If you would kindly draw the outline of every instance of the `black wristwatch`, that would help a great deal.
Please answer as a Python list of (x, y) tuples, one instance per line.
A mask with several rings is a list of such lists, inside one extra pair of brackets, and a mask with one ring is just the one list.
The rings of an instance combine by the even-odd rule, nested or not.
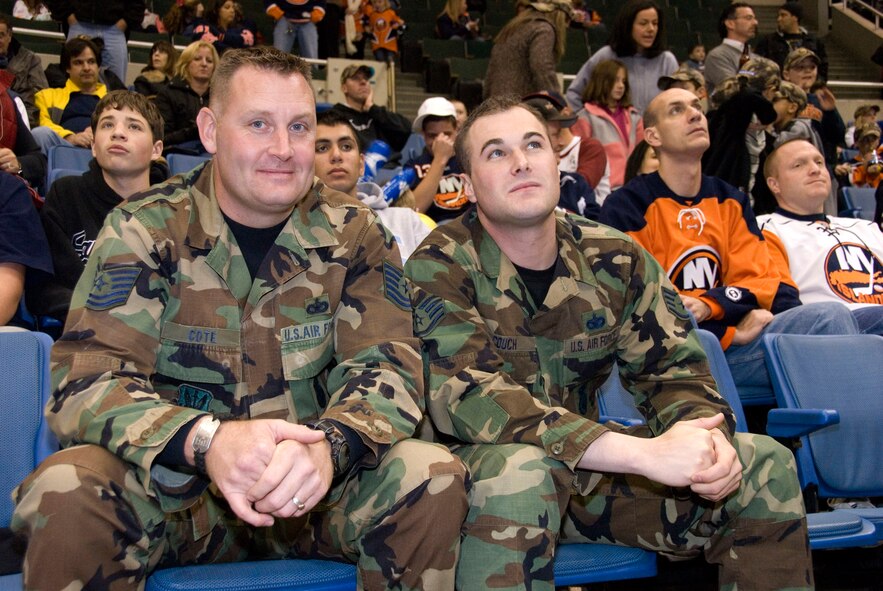
[(333, 422), (325, 419), (320, 419), (306, 423), (306, 426), (312, 429), (322, 431), (330, 445), (331, 449), (330, 455), (333, 468), (333, 475), (335, 479), (346, 473), (350, 466), (350, 452), (348, 443), (345, 437)]

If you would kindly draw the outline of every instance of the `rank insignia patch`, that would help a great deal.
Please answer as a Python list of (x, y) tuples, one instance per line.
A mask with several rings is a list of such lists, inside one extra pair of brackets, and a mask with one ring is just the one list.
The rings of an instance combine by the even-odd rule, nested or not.
[(93, 283), (92, 289), (86, 301), (86, 306), (92, 310), (101, 311), (107, 310), (123, 304), (126, 302), (141, 272), (140, 268), (133, 266), (120, 266), (122, 267), (105, 268), (99, 271)]
[(402, 270), (388, 261), (383, 261), (384, 290), (386, 299), (396, 306), (403, 310), (410, 311), (411, 307), (407, 286)]

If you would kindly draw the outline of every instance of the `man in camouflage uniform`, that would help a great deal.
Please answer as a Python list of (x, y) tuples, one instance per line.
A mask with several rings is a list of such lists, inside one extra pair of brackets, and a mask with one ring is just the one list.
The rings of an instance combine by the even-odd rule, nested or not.
[[(469, 117), (457, 141), (457, 154), (465, 168), (466, 188), (476, 206), (454, 222), (434, 230), (406, 263), (406, 274), (411, 281), (416, 333), (422, 338), (429, 383), (429, 412), (439, 434), (468, 465), (473, 485), (457, 577), (459, 589), (553, 589), (552, 561), (556, 544), (588, 541), (635, 546), (686, 557), (703, 552), (709, 561), (719, 564), (721, 589), (809, 589), (813, 582), (803, 503), (791, 453), (768, 437), (733, 433), (733, 413), (718, 392), (684, 306), (657, 263), (634, 241), (614, 230), (583, 219), (553, 213), (559, 199), (556, 160), (542, 119), (510, 96), (488, 100)], [(628, 431), (614, 424), (599, 424), (596, 392), (615, 366), (645, 416), (649, 432)]]
[(410, 326), (410, 306), (394, 241), (367, 207), (313, 180), (315, 105), (305, 62), (267, 47), (226, 53), (216, 72), (210, 106), (197, 115), (201, 138), (214, 161), (113, 209), (75, 292), (65, 334), (52, 352), (54, 397), (48, 408), (48, 420), (64, 446), (19, 487), (13, 528), (29, 540), (23, 575), (27, 589), (140, 589), (154, 567), (286, 556), (328, 556), (356, 562), (362, 588), (452, 589), (461, 527), (467, 508), (463, 463), (440, 446), (409, 439), (422, 416), (422, 366)]

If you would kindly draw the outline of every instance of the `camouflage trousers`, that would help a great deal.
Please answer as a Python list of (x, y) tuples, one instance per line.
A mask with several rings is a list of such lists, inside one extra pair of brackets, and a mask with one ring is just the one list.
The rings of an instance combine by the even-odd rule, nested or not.
[(463, 464), (444, 447), (410, 439), (393, 446), (376, 469), (362, 471), (347, 484), (339, 503), (301, 518), (278, 519), (271, 528), (255, 528), (237, 519), (223, 499), (207, 490), (189, 510), (164, 514), (156, 500), (148, 496), (128, 465), (103, 448), (91, 445), (73, 447), (50, 456), (19, 488), (12, 528), (29, 541), (23, 570), (26, 589), (73, 591), (79, 589), (124, 590), (143, 589), (147, 575), (158, 567), (289, 557), (330, 557), (356, 563), (360, 589), (453, 589), (462, 522), (467, 511), (466, 472)]
[(457, 574), (457, 589), (554, 589), (552, 562), (556, 544), (591, 542), (638, 547), (677, 556), (693, 556), (703, 552), (709, 562), (719, 564), (719, 588), (729, 590), (812, 589), (813, 577), (804, 508), (792, 453), (769, 437), (738, 433), (733, 442), (743, 466), (742, 486), (722, 503), (713, 503), (694, 495), (687, 489), (673, 489), (634, 475), (604, 474), (590, 491), (575, 494), (574, 475), (564, 464), (551, 459), (538, 447), (518, 444), (466, 446), (456, 450), (471, 472), (470, 510), (466, 521)]

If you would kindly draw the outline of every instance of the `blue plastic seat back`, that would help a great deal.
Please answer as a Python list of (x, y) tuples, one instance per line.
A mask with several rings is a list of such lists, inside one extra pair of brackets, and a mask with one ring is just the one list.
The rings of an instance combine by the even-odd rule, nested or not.
[(0, 432), (0, 478), (0, 526), (8, 526), (14, 508), (10, 495), (12, 490), (48, 455), (57, 448), (57, 442), (43, 419), (43, 410), (50, 393), (49, 355), (53, 341), (47, 334), (28, 331), (0, 331), (0, 395), (4, 402), (4, 425)]
[(74, 146), (62, 145), (58, 145), (50, 148), (48, 154), (48, 172), (57, 169), (64, 169), (77, 170), (81, 172), (87, 171), (92, 157), (91, 150)]
[(857, 217), (868, 220), (873, 220), (876, 206), (875, 188), (865, 187), (849, 187), (843, 187), (844, 200), (850, 209), (854, 210)]
[(211, 158), (210, 157), (173, 153), (169, 153), (166, 157), (169, 168), (172, 175), (180, 174), (188, 172)]
[(765, 335), (763, 342), (768, 366), (779, 406), (783, 408), (834, 409), (840, 414), (839, 424), (828, 426), (803, 438), (803, 444), (795, 453), (804, 456), (801, 467), (814, 469), (821, 497), (883, 496), (883, 354), (883, 337), (872, 335), (776, 335)]
[(725, 356), (718, 339), (712, 332), (697, 328), (696, 333), (707, 356), (712, 374), (717, 384), (718, 391), (730, 405), (735, 413), (737, 425), (736, 430), (742, 432), (748, 432), (747, 423), (739, 393), (736, 387)]

